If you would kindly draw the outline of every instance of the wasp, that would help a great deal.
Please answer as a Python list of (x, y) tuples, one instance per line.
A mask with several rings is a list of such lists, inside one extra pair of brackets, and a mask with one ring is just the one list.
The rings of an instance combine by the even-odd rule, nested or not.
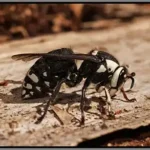
[[(131, 79), (131, 83), (130, 90), (134, 85), (134, 80), (135, 72), (129, 73), (127, 66), (122, 66), (114, 56), (107, 52), (96, 49), (92, 50), (86, 54), (78, 54), (74, 53), (72, 49), (68, 48), (62, 48), (51, 51), (47, 53), (31, 53), (12, 55), (12, 59), (16, 60), (20, 60), (27, 61), (37, 58), (39, 58), (33, 65), (29, 70), (26, 75), (23, 82), (22, 94), (22, 98), (25, 99), (40, 98), (48, 95), (51, 97), (48, 101), (45, 107), (44, 112), (39, 118), (38, 121), (41, 122), (45, 116), (48, 110), (50, 104), (57, 104), (57, 96), (63, 83), (70, 87), (74, 87), (78, 85), (85, 78), (81, 91), (82, 91), (80, 107), (81, 111), (81, 120), (80, 124), (83, 125), (85, 121), (84, 112), (84, 108), (86, 96), (86, 91), (90, 85), (90, 84), (94, 84), (97, 92), (105, 91), (106, 99), (108, 106), (108, 110), (109, 114), (113, 114), (111, 107), (112, 97), (114, 97), (119, 89), (123, 94), (124, 98), (129, 101), (130, 100), (134, 102), (135, 98), (131, 99), (128, 98), (125, 92), (124, 87), (125, 82), (129, 79)], [(78, 68), (75, 60), (83, 60), (79, 68)]]

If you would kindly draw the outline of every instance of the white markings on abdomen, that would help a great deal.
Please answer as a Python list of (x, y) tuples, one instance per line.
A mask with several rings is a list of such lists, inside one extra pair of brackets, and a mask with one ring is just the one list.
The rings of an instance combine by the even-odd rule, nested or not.
[(30, 95), (28, 94), (23, 97), (25, 98), (30, 98)]
[(30, 93), (32, 96), (34, 92), (31, 91)]
[(50, 86), (50, 82), (46, 81), (44, 83), (49, 87)]
[(36, 86), (36, 89), (39, 91), (41, 91), (41, 88), (38, 86)]
[(24, 84), (23, 83), (23, 87), (27, 89), (32, 89), (32, 85), (28, 83), (26, 85)]
[(44, 71), (43, 76), (47, 77), (47, 72), (45, 72)]
[(34, 82), (37, 83), (39, 81), (38, 77), (34, 74), (32, 73), (30, 76), (29, 72), (27, 76)]

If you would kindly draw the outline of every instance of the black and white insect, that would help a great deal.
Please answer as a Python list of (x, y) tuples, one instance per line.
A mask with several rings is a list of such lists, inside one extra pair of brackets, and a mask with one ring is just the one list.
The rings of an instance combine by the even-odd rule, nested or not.
[[(134, 79), (135, 73), (129, 73), (127, 66), (121, 66), (116, 58), (110, 54), (106, 52), (97, 50), (92, 50), (87, 54), (76, 54), (69, 48), (62, 48), (46, 53), (36, 53), (20, 54), (12, 56), (13, 59), (18, 60), (28, 61), (37, 58), (39, 58), (35, 63), (29, 70), (25, 78), (23, 83), (22, 96), (23, 99), (29, 99), (43, 97), (49, 94), (51, 97), (47, 103), (43, 113), (38, 120), (40, 122), (42, 121), (46, 114), (48, 110), (49, 105), (57, 103), (57, 96), (62, 84), (64, 83), (70, 87), (73, 87), (80, 83), (85, 78), (84, 84), (82, 88), (81, 102), (80, 106), (81, 110), (81, 125), (84, 124), (85, 119), (84, 114), (85, 94), (90, 84), (94, 84), (96, 91), (100, 92), (105, 91), (108, 107), (109, 114), (112, 114), (111, 105), (111, 98), (115, 95), (118, 90), (121, 90), (125, 99), (128, 100), (136, 100), (134, 99), (128, 99), (123, 87), (124, 83), (129, 79), (132, 81), (130, 89), (134, 86)], [(78, 69), (75, 60), (84, 60)]]

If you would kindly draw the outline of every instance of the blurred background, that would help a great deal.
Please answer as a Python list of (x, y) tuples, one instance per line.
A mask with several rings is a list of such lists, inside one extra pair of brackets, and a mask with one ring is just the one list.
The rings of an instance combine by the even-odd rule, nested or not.
[(0, 44), (7, 41), (26, 38), (49, 34), (54, 34), (64, 32), (68, 32), (73, 31), (77, 32), (81, 31), (103, 29), (111, 28), (115, 27), (125, 23), (132, 22), (136, 17), (149, 16), (150, 14), (150, 4), (0, 4)]

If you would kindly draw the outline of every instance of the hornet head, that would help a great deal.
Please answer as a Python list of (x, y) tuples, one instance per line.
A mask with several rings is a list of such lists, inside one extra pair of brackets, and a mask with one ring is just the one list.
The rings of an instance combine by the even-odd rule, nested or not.
[(110, 86), (111, 86), (110, 89), (110, 95), (112, 96), (121, 88), (122, 88), (125, 83), (128, 79), (131, 79), (132, 83), (131, 81), (131, 84), (129, 91), (130, 90), (133, 88), (134, 84), (134, 78), (135, 74), (134, 72), (130, 73), (129, 74), (128, 67), (126, 66), (118, 66), (115, 70), (112, 76)]

